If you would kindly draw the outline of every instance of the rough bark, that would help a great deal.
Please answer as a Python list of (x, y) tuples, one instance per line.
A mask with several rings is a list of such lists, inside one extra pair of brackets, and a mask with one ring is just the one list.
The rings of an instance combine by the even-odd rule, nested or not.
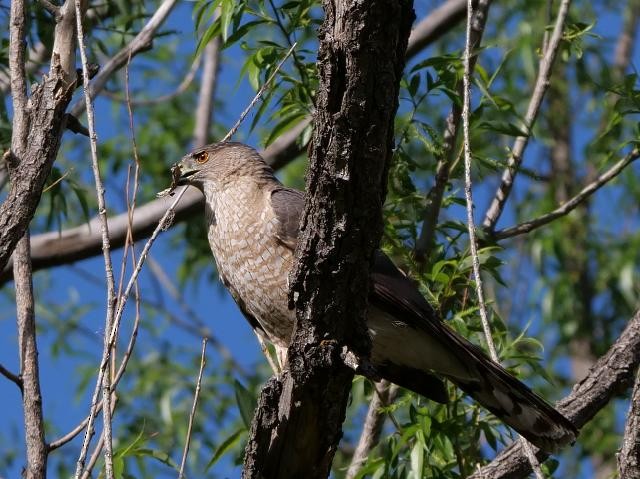
[(320, 81), (307, 184), (307, 195), (297, 252), (298, 262), (292, 273), (290, 298), (297, 311), (296, 327), (288, 353), (288, 369), (283, 373), (279, 387), (272, 380), (263, 391), (246, 450), (243, 478), (327, 478), (340, 437), (353, 371), (344, 365), (341, 355), (347, 350), (366, 355), (369, 347), (364, 324), (371, 258), (382, 233), (382, 207), (386, 191), (386, 177), (393, 146), (393, 121), (398, 105), (398, 92), (410, 28), (414, 17), (411, 1), (382, 0), (359, 2), (343, 1), (324, 1), (325, 19), (321, 28), (318, 67)]
[(44, 424), (39, 374), (38, 353), (36, 337), (36, 330), (31, 266), (29, 254), (30, 247), (28, 230), (16, 246), (14, 266), (16, 281), (15, 285), (18, 329), (18, 338), (20, 357), (20, 376), (22, 380), (22, 387), (23, 411), (27, 460), (24, 477), (28, 479), (41, 479), (46, 477), (47, 456), (48, 452), (45, 440)]
[(620, 478), (625, 479), (636, 478), (640, 478), (640, 378), (636, 377), (627, 418), (622, 448), (618, 456), (618, 469)]
[(26, 120), (28, 127), (26, 146), (21, 156), (9, 155), (8, 162), (11, 180), (11, 187), (7, 197), (0, 207), (0, 268), (4, 269), (17, 242), (24, 234), (39, 202), (45, 181), (49, 174), (58, 151), (61, 136), (66, 123), (65, 112), (75, 88), (75, 81), (68, 83), (64, 80), (66, 76), (59, 61), (54, 57), (51, 70), (35, 88), (28, 102)]

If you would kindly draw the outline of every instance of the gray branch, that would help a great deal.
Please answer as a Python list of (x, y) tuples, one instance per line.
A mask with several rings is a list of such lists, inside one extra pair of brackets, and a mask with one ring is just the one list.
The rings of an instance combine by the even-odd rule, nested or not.
[[(599, 359), (590, 370), (587, 376), (573, 387), (572, 392), (556, 404), (557, 409), (573, 422), (577, 428), (581, 428), (588, 422), (617, 395), (629, 388), (632, 384), (640, 359), (640, 311), (637, 311), (631, 319), (620, 336), (604, 356)], [(522, 451), (520, 443), (514, 443), (497, 456), (492, 462), (483, 467), (476, 473), (472, 475), (469, 479), (481, 479), (485, 478), (500, 479), (516, 479), (526, 477), (532, 470), (529, 462)], [(547, 459), (545, 454), (536, 449), (536, 455), (540, 461)]]

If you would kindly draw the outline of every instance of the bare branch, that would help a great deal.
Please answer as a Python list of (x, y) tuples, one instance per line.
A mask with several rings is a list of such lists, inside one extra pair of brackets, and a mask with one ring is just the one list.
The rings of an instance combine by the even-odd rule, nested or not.
[(36, 479), (45, 477), (48, 451), (46, 446), (39, 374), (39, 369), (32, 281), (32, 274), (29, 254), (30, 252), (29, 234), (28, 229), (24, 236), (17, 244), (14, 254), (14, 267), (18, 332), (18, 343), (20, 355), (20, 376), (22, 384), (26, 450), (27, 450), (26, 472), (25, 477), (29, 479)]
[[(150, 98), (130, 99), (129, 103), (134, 106), (142, 106), (153, 105), (165, 102), (179, 96), (187, 90), (193, 81), (199, 68), (201, 62), (202, 56), (198, 56), (193, 62), (184, 78), (176, 88), (169, 93), (156, 97)], [(109, 98), (116, 101), (127, 102), (127, 99), (115, 93), (104, 90), (104, 95)]]
[(623, 26), (616, 44), (613, 63), (615, 68), (615, 72), (618, 77), (622, 76), (630, 63), (633, 51), (634, 40), (637, 32), (638, 24), (640, 20), (640, 0), (628, 0), (626, 7), (623, 14), (624, 15)]
[(386, 415), (381, 409), (393, 403), (397, 395), (398, 390), (398, 386), (394, 385), (383, 379), (378, 383), (374, 383), (374, 392), (371, 398), (359, 441), (346, 474), (346, 479), (353, 479), (363, 466), (373, 449), (379, 442)]
[(509, 238), (524, 234), (547, 224), (569, 213), (582, 203), (600, 188), (620, 174), (627, 166), (640, 157), (640, 150), (637, 147), (620, 160), (604, 173), (599, 176), (595, 181), (586, 186), (575, 196), (562, 205), (551, 212), (529, 221), (520, 224), (516, 226), (499, 230), (491, 235), (497, 240)]
[(241, 114), (239, 118), (233, 126), (221, 141), (223, 142), (227, 141), (234, 136), (242, 122), (243, 122), (247, 115), (255, 105), (272, 82), (284, 63), (293, 52), (297, 45), (297, 42), (292, 45), (288, 51), (278, 64), (274, 70), (261, 87), (253, 99)]
[[(81, 56), (83, 79), (83, 88), (86, 108), (90, 142), (91, 159), (97, 197), (98, 212), (100, 221), (102, 245), (107, 291), (107, 307), (105, 321), (105, 332), (111, 331), (113, 322), (116, 303), (115, 283), (111, 258), (107, 213), (104, 190), (100, 173), (97, 152), (97, 137), (95, 128), (94, 111), (88, 89), (90, 78), (82, 20), (83, 13), (81, 0), (75, 0), (77, 39)], [(114, 475), (113, 464), (111, 421), (111, 363), (107, 360), (101, 384), (96, 383), (96, 392), (102, 388), (104, 450), (105, 472), (107, 479), (112, 479)], [(77, 463), (75, 477), (78, 479), (84, 468), (84, 462), (90, 442), (93, 429), (90, 420)], [(105, 334), (103, 358), (109, 358), (112, 346), (115, 342)], [(90, 411), (95, 411), (96, 405), (92, 402)]]
[[(412, 58), (419, 52), (459, 24), (464, 19), (467, 8), (467, 0), (448, 0), (441, 5), (431, 11), (428, 16), (418, 23), (413, 29), (410, 35), (406, 54), (408, 58)], [(473, 1), (474, 5), (479, 2)]]
[(7, 378), (9, 380), (16, 384), (22, 393), (23, 387), (22, 379), (17, 375), (13, 373), (1, 364), (0, 365), (0, 374)]
[[(443, 153), (438, 159), (435, 183), (428, 193), (423, 219), (423, 225), (415, 246), (414, 252), (417, 260), (422, 262), (429, 257), (433, 248), (438, 220), (445, 189), (448, 184), (451, 166), (455, 157), (454, 147), (455, 147), (462, 110), (458, 104), (454, 103), (446, 119), (445, 131), (443, 137)], [(480, 46), (490, 6), (492, 0), (480, 0), (471, 23), (471, 29), (470, 48), (472, 52), (476, 51)], [(477, 57), (475, 53), (470, 60), (470, 73), (473, 73)], [(460, 82), (456, 88), (460, 97), (463, 93), (463, 86)]]
[(46, 10), (56, 18), (60, 15), (60, 7), (52, 3), (51, 1), (47, 0), (38, 0), (38, 3)]
[[(637, 368), (640, 361), (640, 309), (630, 320), (620, 336), (604, 356), (597, 361), (583, 380), (574, 385), (572, 392), (556, 404), (557, 409), (573, 422), (576, 427), (580, 428), (588, 422), (614, 397), (632, 385)], [(500, 479), (511, 479), (524, 478), (531, 472), (530, 465), (523, 453), (519, 443), (515, 443), (503, 451), (491, 462), (472, 475), (469, 479), (481, 479), (485, 478)], [(539, 460), (545, 460), (548, 456), (536, 449), (535, 453)]]
[(182, 479), (185, 477), (184, 472), (190, 444), (193, 424), (196, 412), (201, 386), (203, 371), (206, 364), (206, 351), (207, 341), (205, 337), (202, 341), (202, 348), (200, 366), (195, 388), (193, 404), (190, 413), (188, 423), (187, 434), (179, 471), (178, 479)]
[[(153, 39), (158, 29), (164, 22), (175, 6), (178, 0), (164, 0), (139, 33), (135, 36), (133, 40), (112, 57), (106, 64), (101, 67), (100, 71), (93, 80), (89, 88), (89, 96), (92, 100), (104, 87), (110, 76), (127, 62), (129, 58), (137, 54), (150, 48)], [(78, 116), (85, 110), (86, 106), (85, 101), (78, 101), (71, 109), (71, 115)]]
[(640, 378), (636, 373), (636, 378), (631, 397), (629, 409), (626, 424), (621, 452), (617, 455), (618, 469), (620, 478), (635, 478), (640, 477)]
[(571, 0), (562, 0), (558, 12), (554, 29), (547, 48), (541, 59), (537, 78), (524, 120), (524, 125), (527, 135), (517, 137), (512, 148), (507, 167), (503, 173), (501, 183), (496, 192), (493, 200), (486, 213), (483, 225), (484, 229), (493, 230), (503, 210), (510, 193), (519, 167), (522, 161), (524, 152), (526, 148), (541, 105), (545, 94), (549, 86), (552, 68), (562, 39), (565, 22), (570, 8)]
[(209, 142), (209, 134), (218, 75), (221, 39), (217, 36), (207, 44), (203, 53), (204, 59), (204, 63), (201, 84), (195, 117), (195, 125), (193, 137), (193, 147), (199, 147), (203, 146)]

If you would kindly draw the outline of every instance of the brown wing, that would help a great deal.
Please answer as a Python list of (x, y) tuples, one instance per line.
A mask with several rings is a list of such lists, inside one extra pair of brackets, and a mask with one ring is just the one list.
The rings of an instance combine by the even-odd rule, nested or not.
[(279, 241), (280, 241), (292, 250), (295, 250), (298, 235), (300, 219), (304, 206), (304, 196), (302, 192), (281, 186), (273, 190), (271, 194), (271, 205), (277, 220), (277, 231), (276, 235)]

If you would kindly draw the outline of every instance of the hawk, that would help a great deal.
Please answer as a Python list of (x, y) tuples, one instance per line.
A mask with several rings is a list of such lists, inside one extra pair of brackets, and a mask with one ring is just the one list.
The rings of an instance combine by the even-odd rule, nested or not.
[[(293, 265), (300, 218), (303, 211), (303, 193), (283, 186), (256, 150), (241, 143), (221, 142), (197, 149), (183, 157), (179, 164), (178, 185), (195, 185), (204, 195), (208, 240), (216, 261), (219, 277), (257, 334), (281, 349), (288, 347), (295, 321), (295, 312), (288, 307), (288, 278)], [(367, 324), (372, 344), (370, 360), (380, 377), (439, 402), (446, 402), (447, 394), (442, 378), (449, 380), (539, 448), (551, 452), (576, 439), (577, 431), (570, 421), (479, 349), (438, 319), (432, 308), (413, 283), (381, 252), (377, 250), (372, 268)]]

